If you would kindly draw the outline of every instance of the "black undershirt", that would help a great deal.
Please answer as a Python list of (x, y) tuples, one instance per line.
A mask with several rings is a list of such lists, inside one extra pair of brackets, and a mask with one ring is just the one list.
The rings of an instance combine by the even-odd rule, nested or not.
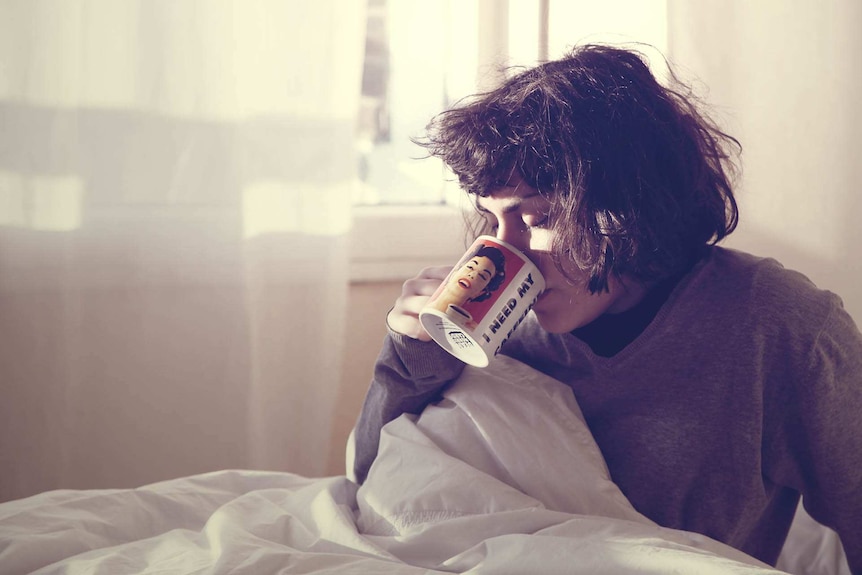
[(655, 317), (662, 306), (666, 301), (684, 274), (679, 274), (661, 281), (651, 288), (644, 297), (635, 307), (617, 314), (604, 314), (586, 326), (572, 330), (572, 334), (586, 343), (596, 355), (603, 357), (613, 357), (638, 337)]

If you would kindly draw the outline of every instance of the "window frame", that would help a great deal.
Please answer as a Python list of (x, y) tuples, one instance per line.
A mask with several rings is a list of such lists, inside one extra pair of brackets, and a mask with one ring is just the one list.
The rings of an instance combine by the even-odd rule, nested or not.
[(349, 273), (352, 282), (402, 281), (415, 276), (425, 267), (437, 265), (453, 265), (466, 249), (465, 215), (460, 207), (447, 204), (438, 205), (353, 206), (353, 225), (348, 236), (350, 254)]
[[(444, 202), (439, 204), (354, 204), (352, 208), (353, 224), (348, 237), (350, 247), (349, 266), (351, 283), (370, 282), (403, 281), (418, 274), (425, 267), (436, 265), (453, 265), (463, 253), (472, 238), (467, 238), (465, 210), (470, 209), (468, 203), (457, 199), (463, 193), (452, 184), (444, 190)], [(507, 0), (477, 0), (477, 62), (476, 91), (486, 89), (499, 78), (499, 65), (510, 58), (510, 28), (522, 26), (522, 22), (510, 22), (511, 12), (516, 8)], [(547, 59), (548, 29), (548, 0), (542, 0), (531, 9), (536, 10), (537, 41), (536, 54), (539, 59)], [(533, 0), (521, 2), (521, 6), (531, 6)], [(440, 184), (444, 185), (444, 174)]]

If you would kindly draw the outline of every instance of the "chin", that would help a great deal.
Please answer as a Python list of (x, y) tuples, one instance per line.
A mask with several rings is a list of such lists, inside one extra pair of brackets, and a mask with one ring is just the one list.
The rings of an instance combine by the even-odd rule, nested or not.
[(574, 328), (570, 327), (571, 319), (560, 313), (560, 306), (555, 304), (554, 297), (556, 294), (546, 290), (539, 298), (532, 310), (541, 328), (548, 333), (559, 334), (570, 332)]
[(541, 328), (548, 333), (557, 334), (561, 334), (570, 332), (579, 326), (574, 324), (571, 320), (552, 313), (544, 313), (534, 310), (533, 311)]

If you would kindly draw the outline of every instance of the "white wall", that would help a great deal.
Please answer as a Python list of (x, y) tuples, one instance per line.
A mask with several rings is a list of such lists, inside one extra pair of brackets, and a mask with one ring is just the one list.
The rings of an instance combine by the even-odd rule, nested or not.
[(669, 0), (669, 54), (688, 78), (699, 78), (708, 89), (707, 95), (726, 128), (743, 143), (743, 179), (738, 195), (741, 207), (741, 226), (726, 244), (760, 254), (774, 256), (788, 266), (803, 272), (819, 285), (840, 294), (857, 324), (862, 323), (862, 269), (858, 247), (862, 242), (862, 154), (858, 151), (862, 135), (862, 38), (857, 29), (862, 20), (862, 3), (851, 0), (824, 0), (816, 2), (789, 0)]

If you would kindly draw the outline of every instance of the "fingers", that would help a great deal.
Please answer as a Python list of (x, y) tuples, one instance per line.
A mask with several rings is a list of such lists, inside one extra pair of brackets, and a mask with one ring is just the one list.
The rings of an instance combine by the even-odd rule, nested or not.
[(417, 276), (406, 281), (402, 287), (402, 293), (387, 316), (387, 323), (392, 331), (423, 341), (431, 341), (430, 337), (421, 325), (419, 318), (419, 313), (452, 269), (451, 265), (425, 268)]
[(387, 317), (387, 324), (392, 331), (396, 332), (421, 341), (431, 341), (430, 337), (421, 324), (418, 317), (418, 313), (414, 313), (399, 311), (396, 307), (391, 310)]
[(429, 267), (424, 269), (415, 277), (407, 280), (402, 287), (402, 297), (417, 295), (431, 296), (440, 284), (447, 276), (453, 267), (449, 266), (441, 266), (439, 267)]
[(430, 297), (436, 290), (452, 269), (449, 265), (440, 267), (431, 267), (423, 269), (417, 276), (404, 282), (402, 289), (401, 298), (410, 298), (416, 296), (421, 296)]

